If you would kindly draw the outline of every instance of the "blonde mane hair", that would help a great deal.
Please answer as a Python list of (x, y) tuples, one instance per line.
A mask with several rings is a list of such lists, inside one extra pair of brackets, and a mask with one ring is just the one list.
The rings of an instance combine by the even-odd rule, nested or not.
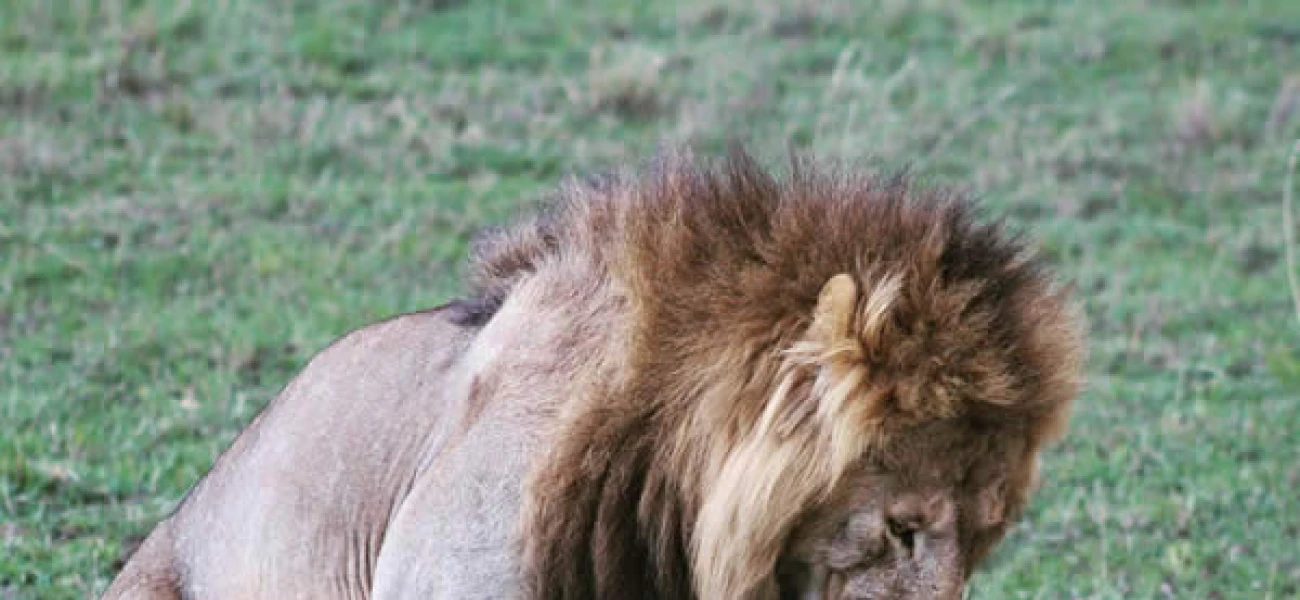
[[(1032, 450), (1059, 433), (1075, 391), (1081, 344), (1077, 316), (1034, 256), (998, 226), (975, 224), (970, 202), (950, 192), (920, 188), (902, 176), (886, 178), (824, 173), (797, 159), (786, 181), (778, 181), (738, 150), (721, 164), (707, 165), (683, 155), (667, 155), (642, 173), (569, 184), (549, 213), (483, 239), (472, 263), (474, 303), (490, 314), (522, 279), (559, 271), (570, 277), (589, 278), (594, 296), (568, 300), (610, 307), (599, 321), (573, 325), (627, 332), (607, 349), (619, 371), (580, 379), (603, 383), (573, 393), (551, 446), (526, 484), (521, 541), (528, 598), (720, 598), (775, 597), (774, 566), (797, 520), (831, 493), (852, 464), (880, 452), (919, 423), (967, 418), (1023, 436)], [(1023, 494), (1009, 498), (1011, 512), (1024, 502)]]

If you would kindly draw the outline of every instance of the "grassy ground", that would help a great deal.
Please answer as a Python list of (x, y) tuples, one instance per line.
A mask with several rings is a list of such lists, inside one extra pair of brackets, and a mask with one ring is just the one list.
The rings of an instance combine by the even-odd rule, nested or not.
[(345, 331), (389, 314), (434, 305), (453, 294), (468, 234), (538, 197), (565, 175), (640, 160), (663, 141), (687, 141), (708, 152), (737, 135), (774, 163), (789, 146), (890, 167), (908, 162), (926, 178), (967, 186), (1038, 237), (1085, 297), (1094, 339), (1089, 381), (1070, 438), (1046, 459), (1047, 484), (1023, 524), (974, 583), (974, 598), (1300, 598), (1300, 329), (1286, 281), (1281, 203), (1287, 151), (1300, 132), (1300, 4), (1289, 0), (1205, 1), (944, 2), (939, 0), (803, 3), (774, 0), (689, 3), (411, 0), (8, 0), (0, 3), (0, 598), (77, 598), (102, 590), (125, 548), (168, 510), (238, 430), (312, 353)]

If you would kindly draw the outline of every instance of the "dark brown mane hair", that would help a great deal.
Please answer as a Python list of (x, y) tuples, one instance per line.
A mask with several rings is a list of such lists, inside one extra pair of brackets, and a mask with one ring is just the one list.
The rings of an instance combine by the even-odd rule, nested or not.
[[(844, 171), (833, 174), (797, 158), (784, 182), (772, 177), (742, 151), (737, 150), (713, 165), (681, 154), (667, 154), (641, 173), (569, 183), (546, 214), (483, 237), (471, 262), (470, 321), (485, 322), (520, 281), (560, 263), (578, 261), (621, 303), (628, 337), (607, 351), (623, 355), (628, 372), (578, 398), (527, 485), (521, 538), (527, 598), (685, 598), (748, 593), (766, 577), (799, 510), (834, 486), (848, 459), (883, 451), (911, 426), (940, 419), (967, 419), (1022, 435), (1033, 449), (1058, 434), (1075, 391), (1081, 344), (1076, 315), (1037, 257), (999, 225), (977, 223), (971, 201), (953, 192), (919, 186), (906, 176), (876, 177)], [(861, 292), (852, 343), (835, 347), (808, 336), (822, 286), (839, 273), (850, 275)], [(850, 395), (830, 399), (820, 378), (834, 360), (859, 377)], [(727, 482), (737, 480), (754, 483), (743, 498)]]

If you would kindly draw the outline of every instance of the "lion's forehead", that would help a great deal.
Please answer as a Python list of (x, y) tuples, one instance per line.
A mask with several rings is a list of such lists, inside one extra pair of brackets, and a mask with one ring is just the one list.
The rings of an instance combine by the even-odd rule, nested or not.
[(1022, 453), (1027, 442), (1020, 431), (1009, 427), (993, 428), (981, 426), (962, 419), (950, 419), (913, 425), (864, 457), (860, 472), (881, 474), (899, 478), (910, 485), (943, 488), (979, 489), (996, 484), (1011, 462), (1029, 459)]

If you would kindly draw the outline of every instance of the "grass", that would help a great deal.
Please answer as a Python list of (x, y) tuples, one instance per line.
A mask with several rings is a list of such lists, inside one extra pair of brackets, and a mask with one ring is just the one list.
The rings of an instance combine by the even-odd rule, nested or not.
[(167, 512), (238, 431), (312, 353), (349, 329), (394, 313), (430, 306), (454, 295), (468, 235), (544, 194), (563, 177), (641, 160), (664, 141), (689, 142), (708, 152), (739, 136), (774, 163), (789, 146), (881, 167), (911, 166), (926, 179), (967, 187), (1035, 236), (1081, 292), (1093, 337), (1088, 386), (1068, 440), (1045, 457), (1046, 484), (1020, 527), (973, 582), (974, 598), (1295, 598), (1300, 590), (1300, 330), (1288, 291), (1281, 207), (1287, 152), (1300, 133), (1300, 5), (1289, 0), (1020, 2), (707, 0), (701, 3), (372, 0), (275, 1), (11, 0), (0, 4), (0, 598), (78, 598), (102, 591), (126, 548)]

